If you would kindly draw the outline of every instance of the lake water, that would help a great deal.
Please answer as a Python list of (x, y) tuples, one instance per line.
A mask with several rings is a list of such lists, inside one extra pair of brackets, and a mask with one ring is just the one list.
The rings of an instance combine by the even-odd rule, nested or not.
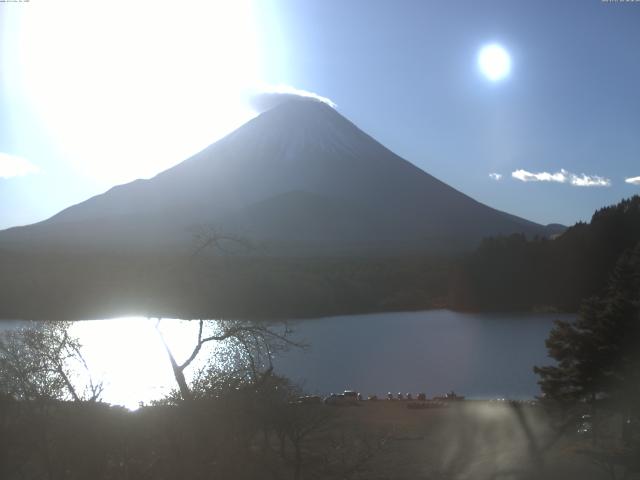
[[(276, 370), (302, 384), (307, 392), (325, 394), (350, 388), (362, 393), (383, 395), (387, 392), (425, 392), (430, 396), (452, 390), (472, 398), (534, 398), (539, 392), (532, 366), (552, 363), (546, 353), (544, 342), (553, 324), (553, 319), (571, 317), (553, 314), (466, 314), (443, 310), (342, 316), (296, 321), (292, 322), (295, 340), (303, 341), (309, 345), (305, 350), (289, 350), (275, 360)], [(175, 386), (166, 353), (156, 330), (155, 321), (142, 318), (123, 318), (112, 320), (77, 322), (72, 330), (84, 346), (83, 351), (93, 374), (103, 378), (105, 383), (104, 400), (134, 408), (139, 402), (161, 397)], [(188, 356), (197, 334), (197, 323), (177, 320), (162, 320), (161, 329), (179, 361)], [(0, 328), (11, 328), (21, 323), (0, 322)]]
[(545, 341), (555, 319), (572, 317), (554, 314), (467, 314), (444, 310), (416, 312), (359, 315), (307, 320), (293, 325), (297, 335), (307, 340), (311, 347), (306, 351), (292, 351), (276, 362), (277, 369), (294, 380), (303, 381), (307, 390), (321, 393), (338, 392), (348, 388), (360, 391), (364, 395), (391, 392), (425, 392), (430, 396), (452, 390), (474, 398), (506, 397), (511, 398), (532, 398), (540, 393), (531, 367), (552, 363), (546, 354)]

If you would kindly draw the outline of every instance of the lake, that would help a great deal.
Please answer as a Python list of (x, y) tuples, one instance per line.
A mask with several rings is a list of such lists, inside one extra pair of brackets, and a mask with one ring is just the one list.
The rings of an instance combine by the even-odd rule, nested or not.
[[(572, 318), (557, 314), (478, 314), (460, 313), (447, 310), (353, 315), (293, 321), (294, 339), (309, 344), (305, 350), (294, 349), (282, 354), (274, 362), (277, 371), (302, 384), (307, 392), (324, 395), (350, 388), (366, 394), (384, 395), (388, 392), (424, 392), (431, 396), (452, 390), (471, 398), (507, 397), (517, 399), (532, 398), (539, 393), (532, 367), (551, 363), (546, 353), (544, 342), (556, 318)], [(155, 321), (142, 318), (123, 318), (110, 320), (78, 322), (73, 326), (73, 334), (80, 338), (87, 363), (95, 375), (103, 378), (105, 383), (104, 400), (134, 408), (141, 402), (161, 397), (174, 387), (170, 366), (158, 334)], [(178, 360), (187, 356), (197, 335), (197, 323), (178, 320), (162, 320), (161, 328)], [(12, 328), (21, 322), (3, 322), (0, 328)]]
[(345, 316), (302, 321), (293, 325), (297, 336), (307, 340), (311, 347), (306, 351), (290, 351), (276, 362), (277, 369), (294, 380), (303, 381), (307, 390), (324, 394), (349, 388), (359, 391), (364, 395), (391, 392), (425, 392), (430, 396), (452, 390), (473, 398), (507, 397), (512, 398), (532, 398), (540, 393), (531, 367), (552, 363), (546, 354), (545, 342), (554, 320), (572, 316), (553, 314), (472, 314), (454, 312), (449, 310), (426, 311)]

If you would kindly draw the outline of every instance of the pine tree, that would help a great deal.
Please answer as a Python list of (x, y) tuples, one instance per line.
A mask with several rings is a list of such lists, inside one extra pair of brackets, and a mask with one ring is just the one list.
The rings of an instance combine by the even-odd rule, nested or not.
[(629, 250), (621, 255), (602, 295), (583, 302), (578, 319), (574, 322), (558, 321), (546, 342), (549, 355), (557, 361), (556, 366), (535, 367), (534, 371), (541, 377), (539, 383), (546, 398), (568, 405), (583, 401), (592, 402), (597, 399), (606, 400), (607, 405), (620, 412), (628, 412), (640, 403), (640, 242), (633, 250)]

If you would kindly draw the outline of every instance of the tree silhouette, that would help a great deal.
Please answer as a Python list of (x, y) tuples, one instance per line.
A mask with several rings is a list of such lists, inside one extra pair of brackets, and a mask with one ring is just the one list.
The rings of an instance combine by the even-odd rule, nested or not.
[(626, 251), (619, 259), (602, 296), (589, 299), (583, 302), (579, 317), (575, 322), (557, 321), (546, 343), (550, 356), (558, 362), (557, 366), (535, 367), (535, 371), (541, 378), (539, 383), (544, 394), (549, 398), (565, 403), (574, 403), (580, 401), (594, 401), (599, 398), (606, 398), (609, 404), (626, 410), (640, 399), (640, 353), (638, 349), (640, 338), (640, 243), (632, 250)]

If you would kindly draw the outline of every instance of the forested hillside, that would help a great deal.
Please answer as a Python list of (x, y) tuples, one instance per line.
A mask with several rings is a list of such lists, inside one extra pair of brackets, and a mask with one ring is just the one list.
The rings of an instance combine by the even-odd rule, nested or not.
[(477, 310), (511, 310), (555, 308), (570, 311), (576, 311), (581, 300), (600, 292), (620, 255), (640, 242), (640, 196), (636, 195), (615, 205), (603, 208), (595, 212), (590, 223), (578, 223), (554, 240), (537, 238), (529, 241), (521, 235), (485, 239), (474, 253), (460, 260), (451, 278), (450, 303), (454, 308)]

